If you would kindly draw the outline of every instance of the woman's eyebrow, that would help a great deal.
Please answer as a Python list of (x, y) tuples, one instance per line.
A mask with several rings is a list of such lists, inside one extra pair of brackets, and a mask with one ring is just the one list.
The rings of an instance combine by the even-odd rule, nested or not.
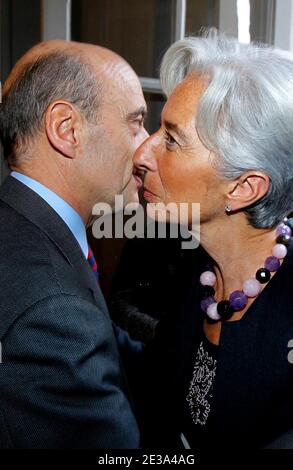
[(180, 138), (181, 139), (186, 142), (188, 141), (188, 137), (187, 136), (181, 128), (176, 124), (169, 121), (164, 121), (164, 124), (167, 130), (170, 130), (175, 132)]

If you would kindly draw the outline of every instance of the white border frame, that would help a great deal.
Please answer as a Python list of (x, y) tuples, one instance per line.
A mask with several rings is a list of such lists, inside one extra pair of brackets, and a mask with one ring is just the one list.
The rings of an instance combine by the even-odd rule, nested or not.
[(58, 39), (71, 40), (71, 0), (41, 0), (41, 4), (42, 8), (41, 18), (42, 40), (44, 41), (52, 39)]
[(187, 6), (186, 4), (187, 0), (176, 0), (176, 4), (175, 31), (175, 41), (179, 40), (184, 38), (186, 29), (186, 10)]
[(293, 51), (293, 0), (276, 0), (275, 24), (274, 45), (282, 49)]
[(238, 37), (238, 29), (237, 6), (237, 0), (220, 0), (219, 19), (219, 30), (228, 34)]

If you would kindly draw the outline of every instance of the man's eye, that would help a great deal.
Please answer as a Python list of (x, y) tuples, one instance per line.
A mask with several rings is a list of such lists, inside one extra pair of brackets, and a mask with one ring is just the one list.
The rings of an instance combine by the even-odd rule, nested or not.
[(176, 140), (172, 137), (172, 135), (165, 131), (164, 137), (167, 144), (172, 146), (173, 145), (177, 144)]
[(142, 119), (137, 119), (133, 121), (134, 124), (139, 127), (142, 127), (144, 123), (144, 120)]

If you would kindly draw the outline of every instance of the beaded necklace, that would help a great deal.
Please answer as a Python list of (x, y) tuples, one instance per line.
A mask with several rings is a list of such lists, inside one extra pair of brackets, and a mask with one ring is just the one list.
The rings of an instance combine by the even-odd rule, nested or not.
[(280, 267), (282, 258), (283, 260), (287, 253), (287, 248), (290, 244), (292, 233), (290, 226), (287, 224), (288, 220), (286, 217), (283, 222), (277, 227), (276, 232), (277, 236), (276, 243), (272, 250), (272, 255), (266, 258), (265, 262), (263, 267), (257, 270), (255, 277), (245, 280), (241, 290), (234, 291), (230, 294), (229, 299), (217, 302), (214, 297), (215, 291), (214, 286), (216, 282), (216, 274), (210, 269), (203, 272), (200, 277), (200, 282), (202, 289), (202, 294), (201, 309), (206, 315), (207, 319), (210, 323), (229, 320), (235, 313), (244, 309), (248, 303), (248, 299), (257, 297), (262, 289), (262, 285), (267, 283), (271, 278), (271, 274), (277, 271)]

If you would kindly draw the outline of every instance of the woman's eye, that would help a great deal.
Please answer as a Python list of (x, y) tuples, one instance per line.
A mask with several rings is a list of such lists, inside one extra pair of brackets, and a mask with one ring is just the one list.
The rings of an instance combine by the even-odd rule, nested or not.
[(173, 145), (177, 144), (176, 140), (172, 137), (172, 135), (167, 132), (165, 132), (165, 140), (168, 145)]

